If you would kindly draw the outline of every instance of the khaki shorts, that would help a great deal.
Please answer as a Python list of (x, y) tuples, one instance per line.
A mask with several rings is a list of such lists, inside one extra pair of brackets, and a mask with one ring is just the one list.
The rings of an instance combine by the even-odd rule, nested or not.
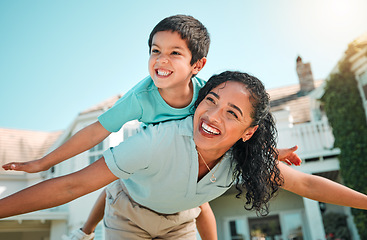
[(199, 207), (173, 214), (161, 214), (153, 211), (139, 204), (130, 198), (126, 188), (119, 179), (111, 184), (106, 189), (106, 204), (104, 220), (105, 230), (105, 236), (107, 240), (116, 240), (127, 239), (131, 240), (140, 239), (173, 239), (177, 240), (192, 239), (196, 239), (196, 227), (195, 220), (199, 215), (201, 210)]

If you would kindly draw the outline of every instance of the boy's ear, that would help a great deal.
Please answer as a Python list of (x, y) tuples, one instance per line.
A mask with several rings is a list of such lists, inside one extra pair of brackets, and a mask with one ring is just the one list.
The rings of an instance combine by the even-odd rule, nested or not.
[(207, 59), (208, 58), (204, 57), (202, 58), (195, 63), (194, 62), (193, 74), (195, 75), (199, 73), (201, 69), (205, 66)]
[(245, 142), (251, 138), (256, 131), (258, 127), (258, 125), (256, 125), (256, 126), (248, 128), (245, 132), (242, 137), (242, 141)]

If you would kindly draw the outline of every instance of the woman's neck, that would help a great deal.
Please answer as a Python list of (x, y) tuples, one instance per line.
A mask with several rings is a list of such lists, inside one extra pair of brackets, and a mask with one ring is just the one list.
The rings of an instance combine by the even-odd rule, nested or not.
[[(211, 174), (210, 182), (214, 182), (216, 181), (215, 170), (213, 170), (217, 164), (220, 164), (222, 159), (223, 155), (220, 155), (220, 157), (214, 157), (206, 159), (203, 157), (202, 152), (204, 151), (199, 151), (197, 148), (198, 156), (198, 167), (199, 165), (198, 174), (198, 181), (199, 181), (207, 174)], [(206, 154), (206, 156), (209, 156), (209, 154)]]
[(202, 149), (198, 149), (198, 147), (196, 147), (199, 157), (201, 157), (210, 168), (214, 167), (221, 159), (225, 152), (213, 151), (206, 151)]

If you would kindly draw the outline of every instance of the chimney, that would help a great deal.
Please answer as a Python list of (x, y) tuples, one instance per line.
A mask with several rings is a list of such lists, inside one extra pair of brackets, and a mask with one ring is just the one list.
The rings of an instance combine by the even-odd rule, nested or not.
[(307, 93), (315, 89), (314, 82), (313, 74), (312, 73), (310, 63), (304, 63), (302, 62), (302, 58), (299, 56), (298, 56), (296, 61), (297, 61), (296, 69), (299, 80), (300, 88), (300, 92), (305, 93)]

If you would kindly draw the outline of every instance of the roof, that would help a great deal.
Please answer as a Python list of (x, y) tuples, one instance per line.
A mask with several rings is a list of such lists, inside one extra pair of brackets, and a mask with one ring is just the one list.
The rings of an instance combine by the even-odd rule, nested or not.
[(352, 43), (358, 46), (362, 47), (367, 45), (367, 32), (366, 32), (360, 36), (353, 41)]
[[(268, 94), (269, 92), (271, 103), (271, 111), (273, 112), (285, 109), (287, 107), (292, 115), (294, 124), (309, 122), (311, 118), (310, 113), (310, 101), (311, 99), (309, 95), (304, 93), (300, 92), (300, 84), (296, 84), (288, 86), (267, 90)], [(319, 87), (323, 82), (323, 80), (316, 80), (315, 83), (315, 88)]]
[(339, 66), (340, 62), (345, 61), (343, 60), (347, 57), (350, 58), (349, 60), (353, 59), (353, 55), (356, 56), (358, 52), (362, 52), (362, 54), (366, 51), (367, 43), (367, 32), (365, 32), (365, 33), (361, 35), (354, 40), (350, 43), (349, 43), (348, 47), (345, 51), (342, 56), (336, 64), (332, 70), (329, 75), (334, 74), (339, 72)]
[[(2, 165), (9, 162), (18, 161), (28, 161), (36, 159), (42, 157), (57, 139), (61, 135), (62, 131), (52, 132), (32, 131), (28, 130), (8, 129), (0, 128), (0, 164)], [(1, 167), (0, 172), (3, 171)]]
[(112, 107), (115, 102), (122, 97), (122, 94), (119, 94), (103, 101), (98, 104), (91, 107), (81, 112), (80, 111), (80, 115), (96, 111), (102, 110), (106, 110)]

